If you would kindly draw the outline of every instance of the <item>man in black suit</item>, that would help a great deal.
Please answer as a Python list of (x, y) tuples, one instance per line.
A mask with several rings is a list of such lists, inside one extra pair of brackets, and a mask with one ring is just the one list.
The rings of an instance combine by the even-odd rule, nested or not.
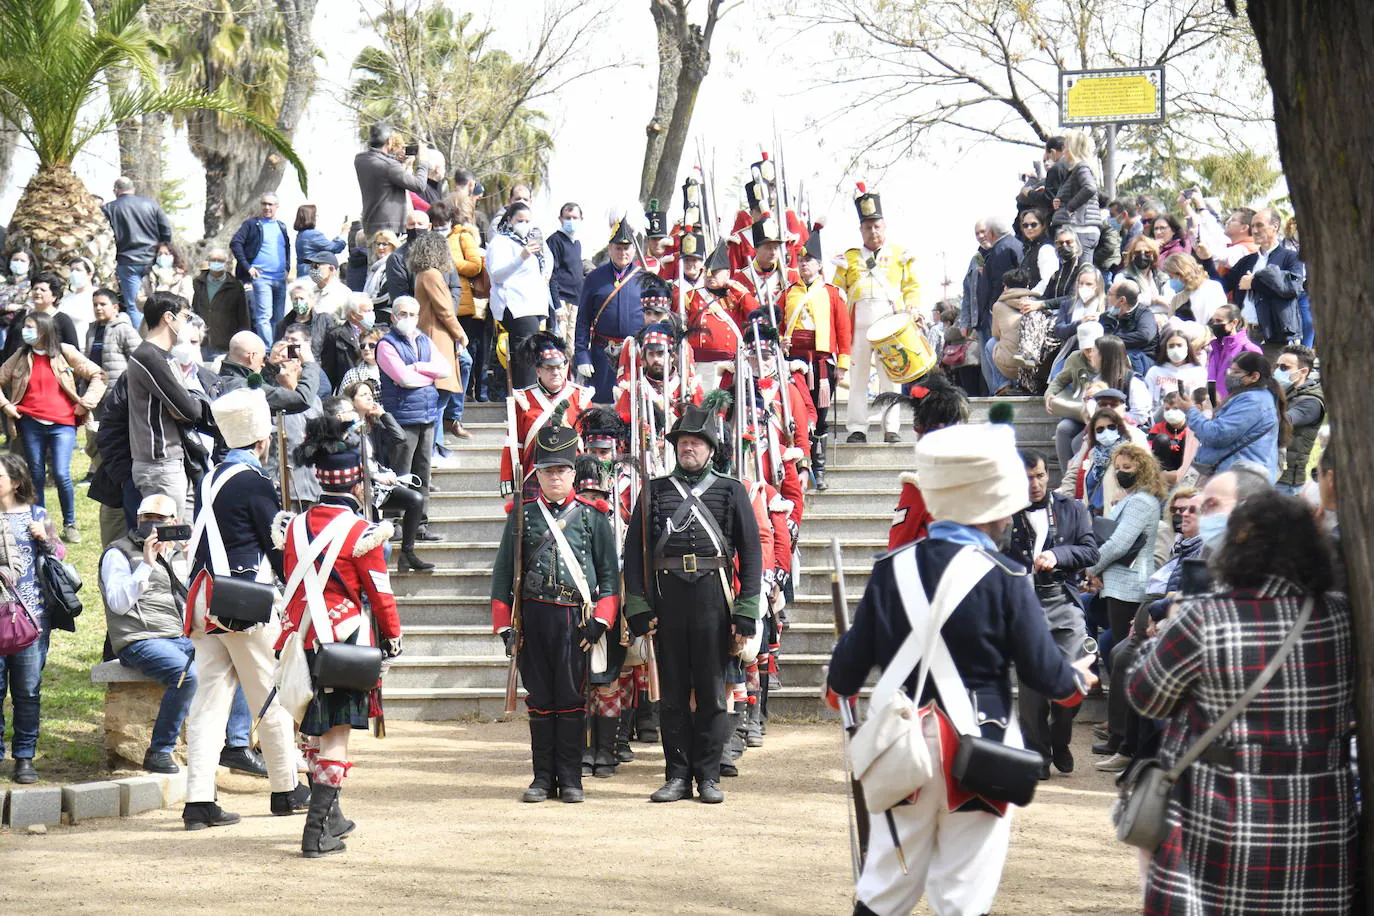
[(1256, 213), (1251, 222), (1251, 235), (1258, 248), (1258, 252), (1242, 257), (1221, 281), (1235, 305), (1242, 307), (1248, 322), (1252, 315), (1260, 330), (1260, 341), (1280, 346), (1300, 342), (1301, 326), (1298, 301), (1305, 285), (1305, 267), (1294, 250), (1280, 245), (1281, 218), (1275, 210), (1267, 209)]

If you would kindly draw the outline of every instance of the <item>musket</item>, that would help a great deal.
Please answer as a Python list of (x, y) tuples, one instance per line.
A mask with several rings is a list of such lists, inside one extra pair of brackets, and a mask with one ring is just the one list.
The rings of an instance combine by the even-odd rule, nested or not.
[[(360, 432), (359, 448), (361, 465), (363, 470), (362, 481), (364, 493), (360, 514), (367, 520), (371, 520), (373, 499), (372, 474), (370, 463), (370, 440), (365, 432)], [(375, 738), (386, 738), (386, 729), (382, 690), (380, 681), (376, 689), (379, 713), (373, 720), (373, 731)], [(372, 617), (373, 645), (381, 646), (380, 630), (375, 616)]]
[(522, 599), (524, 568), (524, 512), (523, 508), (524, 472), (519, 445), (514, 396), (507, 398), (508, 446), (514, 483), (512, 511), (515, 515), (515, 533), (511, 612), (511, 624), (514, 634), (511, 655), (506, 678), (504, 711), (508, 715), (514, 714), (517, 706), (518, 680), (518, 658), (522, 640)]
[[(866, 859), (869, 831), (869, 817), (861, 782), (853, 774), (850, 745), (853, 736), (857, 731), (857, 723), (852, 698), (842, 697), (840, 705), (842, 724), (842, 740), (845, 771), (848, 778), (847, 793), (850, 802), (849, 817), (849, 830), (851, 850), (851, 865), (856, 884)], [(849, 619), (842, 556), (839, 537), (831, 537), (832, 562), (831, 583), (832, 605), (837, 642), (849, 630)]]
[[(657, 579), (652, 562), (651, 525), (652, 490), (648, 462), (651, 432), (646, 425), (642, 435), (641, 461), (643, 466), (640, 483), (641, 529), (643, 573), (645, 599), (650, 607), (650, 614), (656, 613), (656, 595)], [(648, 693), (650, 702), (658, 702), (660, 698), (660, 684), (654, 635), (648, 635), (644, 644), (644, 658), (648, 676)]]
[(745, 358), (743, 348), (738, 346), (736, 351), (734, 379), (736, 384), (735, 411), (735, 421), (733, 425), (734, 465), (735, 473), (742, 478), (745, 474), (744, 461), (744, 407), (743, 400), (739, 395), (745, 375)]
[(290, 493), (290, 470), (288, 458), (287, 438), (284, 421), (285, 417), (285, 411), (276, 413), (276, 432), (279, 472), (282, 506), (283, 510), (289, 511), (291, 498)]
[[(774, 474), (773, 480), (777, 486), (782, 484), (782, 467), (781, 454), (782, 444), (778, 442), (777, 447), (770, 447), (768, 451), (770, 458), (770, 466)], [(763, 360), (763, 352), (759, 332), (759, 328), (756, 324), (753, 345), (756, 362), (762, 372)], [(766, 436), (771, 444), (771, 423), (767, 413), (766, 406), (760, 421), (763, 426), (762, 430), (756, 429), (756, 435), (761, 438)], [(784, 424), (790, 417), (789, 413), (786, 408), (786, 391), (780, 391), (780, 400), (783, 405)], [(761, 396), (762, 390), (760, 385), (759, 390)], [(762, 447), (762, 441), (758, 445)]]

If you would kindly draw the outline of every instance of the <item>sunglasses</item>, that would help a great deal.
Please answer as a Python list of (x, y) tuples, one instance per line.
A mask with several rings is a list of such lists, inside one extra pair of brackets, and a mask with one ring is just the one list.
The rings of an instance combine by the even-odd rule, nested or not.
[(365, 343), (361, 345), (361, 349), (366, 350), (377, 350), (377, 343)]
[(1173, 514), (1177, 515), (1190, 514), (1198, 514), (1198, 508), (1193, 506), (1179, 506), (1181, 507), (1174, 507)]
[(1094, 432), (1099, 435), (1107, 431), (1112, 430), (1116, 430), (1116, 426), (1105, 426), (1101, 427), (1095, 427)]
[(1021, 224), (1022, 228), (1038, 228), (1041, 224), (1038, 222), (1024, 222)]

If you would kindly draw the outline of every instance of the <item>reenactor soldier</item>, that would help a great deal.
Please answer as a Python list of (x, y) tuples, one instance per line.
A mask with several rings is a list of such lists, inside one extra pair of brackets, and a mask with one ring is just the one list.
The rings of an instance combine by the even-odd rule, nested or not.
[[(607, 670), (604, 635), (617, 621), (620, 585), (614, 537), (608, 518), (590, 500), (574, 495), (578, 435), (557, 418), (536, 436), (533, 469), (539, 485), (539, 494), (524, 500), (508, 517), (493, 570), (491, 603), (494, 631), (502, 637), (508, 655), (515, 652), (529, 715), (534, 779), (521, 800), (538, 803), (558, 795), (566, 803), (582, 802), (581, 765), (587, 699), (584, 693), (589, 674)], [(522, 569), (515, 568), (517, 523), (523, 525)], [(512, 618), (516, 588), (521, 596), (519, 620)]]
[(644, 275), (644, 266), (634, 263), (634, 237), (626, 219), (620, 219), (614, 226), (607, 248), (608, 260), (592, 270), (585, 278), (578, 308), (574, 360), (579, 375), (595, 388), (595, 403), (608, 404), (612, 403), (617, 363), (625, 338), (634, 334), (643, 324), (640, 302), (640, 283)]
[(688, 343), (691, 347), (704, 385), (712, 390), (718, 386), (719, 369), (733, 364), (734, 356), (741, 343), (741, 328), (747, 315), (759, 306), (744, 284), (732, 279), (726, 245), (723, 241), (714, 249), (705, 265), (704, 287), (690, 291), (686, 301)]
[(729, 726), (725, 696), (725, 667), (744, 641), (757, 632), (762, 566), (758, 524), (745, 487), (737, 480), (714, 473), (711, 456), (720, 446), (710, 410), (689, 406), (667, 437), (676, 450), (676, 467), (670, 475), (650, 481), (633, 511), (625, 548), (626, 607), (631, 633), (654, 635), (662, 687), (661, 718), (667, 777), (664, 786), (650, 796), (654, 802), (672, 802), (692, 796), (692, 778), (703, 803), (719, 803), (725, 798), (719, 787), (721, 752)]
[(765, 213), (752, 227), (752, 237), (755, 250), (753, 259), (743, 268), (736, 271), (732, 278), (741, 283), (760, 305), (781, 308), (787, 288), (799, 279), (797, 271), (784, 266), (782, 262), (782, 249), (783, 239), (778, 222), (770, 213)]
[[(849, 307), (852, 348), (850, 388), (846, 420), (849, 443), (867, 442), (868, 408), (867, 394), (872, 352), (867, 336), (870, 326), (879, 319), (901, 311), (909, 312), (919, 328), (925, 324), (920, 312), (919, 284), (912, 255), (900, 246), (888, 244), (880, 197), (859, 182), (855, 199), (863, 240), (863, 246), (847, 250), (840, 260), (833, 282), (845, 295)], [(900, 417), (890, 411), (885, 418), (885, 442), (898, 442), (897, 425)], [(878, 374), (880, 391), (893, 391), (895, 386), (881, 370)]]
[[(531, 386), (515, 390), (512, 396), (515, 404), (515, 429), (513, 433), (519, 446), (523, 466), (529, 468), (538, 434), (546, 427), (559, 404), (566, 404), (564, 416), (567, 423), (576, 424), (581, 412), (591, 406), (594, 393), (592, 389), (577, 384), (569, 379), (566, 346), (563, 340), (548, 332), (539, 332), (522, 342), (515, 357), (535, 366), (537, 382)], [(505, 495), (514, 492), (510, 450), (503, 448), (501, 463), (501, 493)]]

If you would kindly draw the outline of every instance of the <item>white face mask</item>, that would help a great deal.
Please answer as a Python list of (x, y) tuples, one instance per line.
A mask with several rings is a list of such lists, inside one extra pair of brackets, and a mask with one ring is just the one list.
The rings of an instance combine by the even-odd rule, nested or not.
[(1164, 410), (1163, 417), (1166, 423), (1173, 427), (1177, 428), (1182, 426), (1186, 420), (1186, 415), (1182, 410), (1174, 409)]
[(21, 259), (12, 259), (9, 263), (10, 273), (17, 278), (27, 276), (29, 269), (29, 261)]
[(1188, 353), (1188, 349), (1186, 345), (1169, 345), (1166, 350), (1168, 358), (1174, 365), (1181, 364), (1186, 358)]
[(199, 346), (192, 343), (187, 342), (174, 345), (170, 352), (172, 357), (179, 366), (188, 367), (201, 362), (201, 351)]
[(1080, 287), (1078, 291), (1079, 300), (1085, 304), (1093, 302), (1097, 294), (1094, 287)]
[(512, 223), (511, 226), (513, 233), (514, 233), (522, 238), (526, 237), (529, 231), (530, 225), (528, 221), (518, 221)]
[(79, 291), (85, 289), (90, 281), (85, 271), (81, 270), (72, 270), (69, 275), (68, 280), (69, 287), (74, 291)]
[(415, 333), (418, 327), (418, 316), (408, 316), (401, 318), (396, 318), (393, 323), (394, 329), (403, 336), (410, 337)]
[(163, 269), (170, 269), (174, 263), (174, 259), (172, 255), (168, 254), (161, 254), (156, 257), (157, 266)]

